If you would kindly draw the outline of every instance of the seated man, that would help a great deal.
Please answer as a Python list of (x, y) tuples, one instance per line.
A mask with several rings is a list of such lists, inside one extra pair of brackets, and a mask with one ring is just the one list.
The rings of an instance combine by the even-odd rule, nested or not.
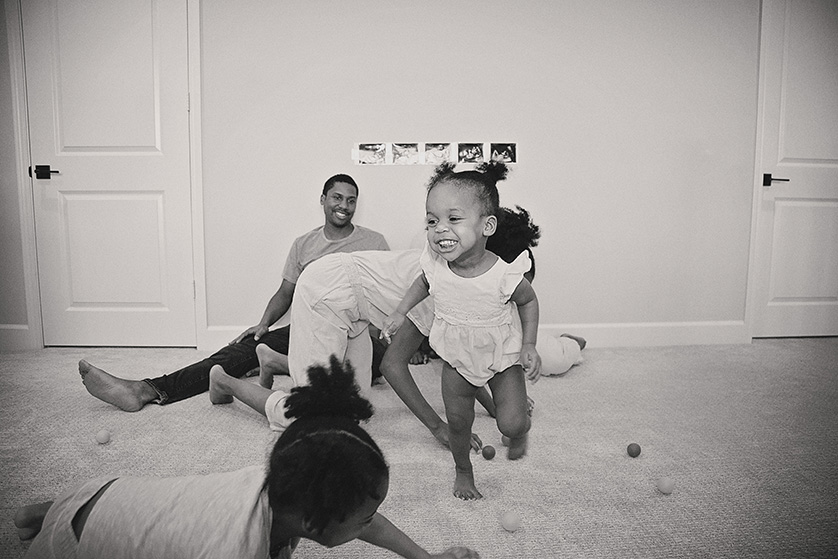
[[(264, 351), (287, 356), (289, 339), (289, 326), (270, 331), (269, 327), (282, 317), (290, 308), (298, 278), (308, 264), (327, 254), (367, 250), (390, 250), (385, 238), (379, 233), (352, 223), (358, 196), (358, 186), (351, 176), (340, 174), (327, 179), (320, 196), (325, 218), (324, 224), (295, 240), (287, 257), (280, 287), (270, 300), (259, 323), (245, 331), (229, 344), (209, 357), (172, 373), (144, 380), (130, 380), (116, 377), (82, 359), (79, 363), (79, 371), (86, 388), (91, 395), (128, 412), (140, 411), (148, 403), (169, 404), (208, 391), (210, 369), (215, 365), (221, 365), (228, 374), (239, 378), (259, 366), (258, 353)], [(274, 361), (274, 372), (282, 372), (283, 365)], [(379, 357), (384, 351), (376, 351)]]

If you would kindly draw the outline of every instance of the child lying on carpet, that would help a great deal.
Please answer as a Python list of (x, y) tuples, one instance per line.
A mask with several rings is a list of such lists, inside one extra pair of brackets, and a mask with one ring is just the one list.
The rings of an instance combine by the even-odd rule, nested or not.
[(88, 559), (171, 558), (289, 558), (302, 537), (330, 548), (358, 538), (408, 558), (480, 559), (478, 553), (460, 546), (432, 556), (376, 511), (388, 492), (389, 468), (379, 447), (358, 423), (371, 417), (372, 405), (359, 394), (352, 369), (331, 358), (331, 369), (310, 367), (308, 385), (294, 388), (286, 400), (287, 413), (297, 419), (275, 442), (267, 467), (255, 466), (228, 473), (167, 478), (145, 477), (105, 477), (87, 482), (64, 493), (56, 501), (26, 506), (18, 510), (14, 519), (22, 540), (34, 537), (25, 558), (80, 557)]

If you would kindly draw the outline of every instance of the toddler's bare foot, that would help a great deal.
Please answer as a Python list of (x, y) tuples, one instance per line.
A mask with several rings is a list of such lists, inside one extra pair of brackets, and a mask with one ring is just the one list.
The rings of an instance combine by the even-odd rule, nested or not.
[(289, 371), (287, 355), (282, 354), (273, 350), (265, 344), (258, 344), (255, 349), (260, 366), (259, 375), (259, 384), (265, 388), (271, 389), (273, 384), (273, 375), (288, 375)]
[(98, 399), (115, 406), (124, 411), (131, 412), (139, 411), (146, 404), (157, 398), (156, 391), (143, 381), (122, 379), (114, 376), (99, 368), (92, 365), (85, 360), (80, 360), (79, 365), (79, 371), (84, 385), (89, 393)]
[(473, 472), (464, 472), (457, 469), (453, 493), (457, 497), (463, 500), (473, 500), (483, 498), (482, 494), (476, 489), (474, 482)]
[(226, 380), (231, 378), (224, 370), (222, 366), (218, 365), (214, 365), (211, 369), (209, 375), (209, 397), (212, 404), (228, 404), (233, 402), (233, 396), (226, 392)]
[(574, 340), (579, 344), (580, 350), (584, 349), (586, 345), (586, 341), (584, 338), (570, 334), (566, 333), (561, 334), (562, 337), (566, 337)]
[(44, 519), (52, 503), (47, 501), (46, 503), (41, 503), (29, 505), (19, 508), (16, 512), (13, 520), (18, 532), (19, 539), (23, 541), (32, 539), (40, 532)]
[(507, 456), (508, 460), (517, 460), (525, 456), (527, 449), (527, 434), (516, 438), (510, 438)]

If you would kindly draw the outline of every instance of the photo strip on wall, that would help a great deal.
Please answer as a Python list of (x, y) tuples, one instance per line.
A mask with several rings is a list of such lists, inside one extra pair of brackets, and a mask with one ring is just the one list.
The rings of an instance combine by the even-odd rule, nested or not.
[(360, 165), (437, 165), (444, 162), (463, 163), (479, 163), (491, 160), (498, 160), (507, 163), (518, 163), (517, 143), (430, 142), (422, 143), (358, 143), (352, 147), (352, 158), (354, 163)]

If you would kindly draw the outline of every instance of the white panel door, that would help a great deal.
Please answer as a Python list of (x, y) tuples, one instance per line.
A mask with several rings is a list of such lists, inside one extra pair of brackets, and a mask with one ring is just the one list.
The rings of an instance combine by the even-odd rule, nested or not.
[(757, 223), (754, 267), (753, 335), (757, 337), (838, 335), (838, 3), (833, 0), (766, 0), (763, 5), (762, 41), (764, 104), (761, 108), (763, 134), (761, 150), (762, 174), (770, 174), (772, 178), (757, 197)]
[(32, 166), (51, 166), (46, 178), (32, 178), (45, 345), (194, 346), (196, 341), (192, 257), (190, 192), (186, 2), (175, 0), (27, 0), (22, 3)]

